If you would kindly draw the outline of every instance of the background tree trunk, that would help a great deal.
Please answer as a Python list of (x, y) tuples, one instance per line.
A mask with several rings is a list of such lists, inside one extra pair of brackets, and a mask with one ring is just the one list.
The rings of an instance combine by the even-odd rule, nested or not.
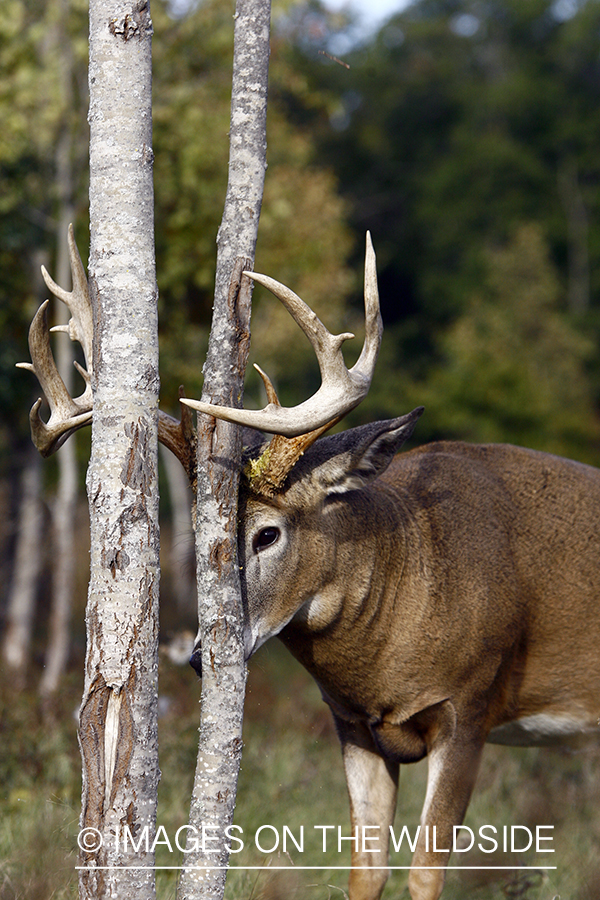
[[(52, 581), (52, 604), (44, 673), (40, 681), (40, 693), (45, 696), (55, 693), (68, 662), (70, 635), (70, 621), (74, 587), (76, 543), (75, 538), (75, 520), (77, 492), (76, 434), (72, 436), (57, 452), (59, 478), (57, 490), (52, 507), (54, 547)], [(56, 175), (59, 204), (57, 235), (57, 255), (55, 281), (69, 291), (70, 269), (67, 236), (68, 227), (74, 219), (72, 156), (72, 136), (71, 129), (67, 120), (57, 145), (56, 156)], [(59, 20), (56, 26), (55, 43), (63, 49), (57, 56), (61, 62), (61, 86), (66, 108), (70, 108), (73, 98), (72, 84), (73, 62), (65, 26), (68, 14), (68, 2), (61, 0), (59, 7)], [(74, 345), (67, 335), (60, 334), (57, 339), (56, 363), (69, 394), (74, 396)], [(70, 314), (64, 303), (56, 299), (54, 303), (56, 324), (67, 324)]]
[(577, 167), (572, 160), (567, 160), (560, 167), (558, 173), (558, 183), (559, 193), (565, 212), (567, 224), (568, 254), (568, 273), (567, 300), (570, 311), (575, 314), (585, 313), (589, 309), (590, 293), (589, 234), (588, 217), (579, 182)]
[(187, 476), (180, 462), (171, 452), (161, 445), (159, 451), (167, 483), (171, 512), (171, 525), (172, 531), (169, 556), (172, 575), (173, 592), (177, 607), (178, 619), (185, 621), (191, 620), (195, 605), (194, 542), (191, 515), (193, 496)]
[[(155, 895), (152, 843), (155, 826), (158, 777), (157, 728), (158, 603), (159, 559), (157, 457), (158, 383), (157, 299), (154, 256), (151, 109), (151, 24), (149, 4), (143, 0), (90, 0), (90, 247), (89, 282), (95, 322), (93, 374), (94, 402), (91, 458), (87, 480), (91, 525), (91, 575), (86, 618), (88, 643), (79, 733), (84, 767), (80, 841), (85, 845), (81, 855), (80, 897), (98, 899), (118, 896), (132, 900), (151, 900)], [(126, 827), (139, 843), (137, 850), (123, 842)]]
[(31, 448), (21, 476), (21, 483), (17, 538), (14, 567), (7, 607), (6, 626), (2, 649), (4, 662), (11, 675), (15, 689), (22, 689), (25, 685), (28, 664), (30, 659), (37, 587), (42, 560), (41, 555), (43, 513), (41, 499), (41, 459), (38, 453)]
[[(215, 855), (189, 843), (178, 891), (179, 900), (223, 897), (229, 848), (223, 834), (233, 818), (242, 744), (242, 728), (246, 673), (243, 644), (241, 595), (237, 557), (237, 501), (241, 455), (241, 428), (199, 416), (198, 435), (198, 479), (196, 537), (199, 619), (203, 665), (200, 740), (189, 823), (198, 832), (203, 824), (214, 826), (220, 849)], [(238, 0), (236, 7), (230, 141), (229, 179), (223, 218), (219, 232), (214, 308), (208, 354), (204, 369), (204, 401), (235, 406), (242, 404), (245, 367), (248, 353), (251, 287), (250, 280), (241, 276), (242, 270), (253, 266), (266, 166), (266, 121), (270, 16), (270, 0)]]

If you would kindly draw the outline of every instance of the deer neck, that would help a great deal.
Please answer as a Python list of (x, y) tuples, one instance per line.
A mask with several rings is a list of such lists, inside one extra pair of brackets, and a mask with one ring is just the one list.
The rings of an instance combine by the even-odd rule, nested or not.
[[(290, 651), (307, 669), (329, 696), (339, 698), (340, 702), (353, 705), (357, 682), (367, 682), (389, 646), (390, 634), (398, 630), (405, 615), (409, 622), (416, 612), (410, 608), (413, 594), (402, 590), (402, 582), (411, 575), (408, 562), (415, 539), (407, 508), (398, 502), (397, 493), (385, 484), (375, 491), (357, 492), (324, 514), (336, 517), (328, 526), (335, 527), (336, 547), (330, 572), (323, 573), (321, 586), (302, 606), (279, 636)], [(407, 593), (406, 608), (398, 609), (399, 600)]]

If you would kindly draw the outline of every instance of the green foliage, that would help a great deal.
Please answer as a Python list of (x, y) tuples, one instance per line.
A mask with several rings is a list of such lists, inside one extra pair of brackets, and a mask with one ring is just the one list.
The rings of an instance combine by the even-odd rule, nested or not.
[[(386, 335), (371, 395), (352, 421), (397, 414), (409, 405), (427, 405), (416, 435), (511, 440), (599, 461), (596, 415), (600, 394), (599, 360), (600, 334), (600, 173), (596, 137), (600, 124), (600, 64), (597, 51), (600, 5), (596, 0), (567, 5), (544, 0), (497, 0), (484, 4), (471, 0), (418, 0), (387, 22), (376, 36), (343, 57), (352, 65), (349, 71), (316, 53), (332, 39), (329, 31), (302, 45), (297, 62), (311, 85), (328, 97), (328, 117), (306, 106), (303, 111), (319, 138), (322, 157), (334, 167), (356, 233), (371, 229), (377, 251), (380, 289)], [(511, 288), (498, 284), (501, 257), (528, 229), (532, 269), (515, 266)], [(517, 295), (527, 297), (536, 281), (536, 315), (549, 318), (530, 341)]]
[(55, 223), (61, 199), (56, 169), (56, 147), (62, 135), (70, 134), (73, 176), (85, 206), (87, 145), (86, 98), (87, 34), (87, 3), (82, 0), (8, 0), (0, 5), (0, 405), (2, 412), (0, 427), (0, 462), (5, 454), (8, 464), (18, 442), (27, 439), (29, 428), (27, 414), (32, 400), (40, 394), (31, 377), (15, 370), (15, 362), (28, 360), (27, 335), (30, 320), (44, 297), (39, 270), (41, 262), (51, 269), (55, 248)]
[[(233, 37), (232, 21), (233, 3), (208, 0), (179, 20), (169, 16), (166, 4), (157, 0), (153, 5), (154, 34), (154, 125), (158, 279), (160, 292), (161, 366), (164, 406), (176, 406), (177, 386), (183, 382), (189, 395), (200, 395), (202, 363), (211, 310), (216, 251), (215, 240), (222, 213), (227, 177), (228, 137)], [(268, 173), (262, 210), (256, 268), (290, 285), (320, 313), (332, 329), (341, 327), (344, 300), (353, 280), (345, 263), (352, 243), (344, 220), (344, 205), (336, 194), (336, 183), (330, 172), (316, 162), (312, 135), (298, 125), (275, 100), (268, 113)], [(291, 381), (302, 382), (314, 368), (311, 350), (274, 298), (263, 299), (258, 290), (253, 321), (253, 347), (273, 378), (281, 383), (292, 369)], [(288, 92), (305, 91), (290, 62), (284, 46), (275, 39), (271, 62), (271, 83), (285, 85)], [(286, 11), (278, 8), (275, 17)]]
[[(421, 0), (390, 21), (373, 41), (347, 58), (353, 65), (349, 73), (333, 65), (322, 66), (320, 83), (327, 82), (339, 93), (338, 135), (323, 132), (323, 149), (335, 165), (344, 191), (352, 200), (354, 222), (361, 230), (371, 226), (380, 252), (382, 283), (397, 288), (396, 307), (388, 310), (392, 319), (422, 307), (435, 326), (458, 312), (479, 278), (478, 260), (489, 244), (506, 238), (520, 221), (546, 222), (553, 255), (565, 255), (567, 221), (557, 184), (557, 170), (567, 161), (575, 163), (588, 212), (598, 209), (598, 162), (595, 150), (599, 111), (600, 71), (594, 38), (600, 23), (600, 6), (595, 2), (583, 3), (574, 18), (561, 22), (552, 12), (554, 3), (499, 0), (483, 5), (472, 0)], [(592, 272), (598, 271), (596, 251), (590, 246)]]
[(537, 226), (522, 226), (506, 246), (489, 252), (487, 272), (479, 290), (463, 313), (445, 333), (440, 342), (441, 360), (430, 372), (426, 383), (417, 390), (442, 435), (478, 441), (510, 441), (586, 460), (597, 458), (600, 430), (585, 365), (596, 349), (591, 341), (572, 325), (561, 307), (558, 279)]

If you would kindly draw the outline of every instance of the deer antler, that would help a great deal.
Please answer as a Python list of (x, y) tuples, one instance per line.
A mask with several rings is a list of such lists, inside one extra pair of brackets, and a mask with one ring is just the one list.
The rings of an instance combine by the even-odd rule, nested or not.
[[(340, 347), (352, 334), (332, 335), (307, 305), (291, 290), (269, 277), (249, 272), (245, 273), (271, 290), (283, 303), (307, 336), (316, 353), (322, 377), (321, 387), (312, 398), (291, 409), (281, 407), (274, 388), (268, 376), (256, 365), (266, 386), (268, 403), (263, 410), (237, 410), (186, 399), (180, 395), (180, 401), (187, 406), (205, 413), (240, 424), (274, 433), (276, 437), (270, 448), (270, 463), (260, 472), (265, 491), (272, 492), (280, 487), (291, 467), (316, 438), (361, 402), (368, 391), (380, 345), (382, 330), (378, 296), (375, 257), (369, 233), (367, 236), (364, 285), (366, 333), (362, 351), (356, 364), (348, 371)], [(57, 285), (42, 266), (42, 274), (47, 287), (68, 306), (71, 316), (68, 324), (49, 329), (47, 322), (48, 299), (37, 311), (29, 331), (29, 345), (32, 362), (16, 364), (36, 374), (50, 406), (50, 418), (45, 424), (39, 413), (42, 400), (38, 399), (29, 412), (33, 443), (45, 458), (57, 450), (74, 431), (91, 422), (93, 401), (91, 383), (92, 367), (93, 317), (85, 271), (75, 243), (73, 229), (69, 226), (68, 239), (73, 288), (70, 293)], [(50, 345), (50, 331), (63, 331), (82, 345), (87, 369), (74, 362), (86, 384), (84, 392), (77, 398), (71, 398), (56, 366)], [(189, 413), (182, 411), (181, 422), (159, 411), (159, 438), (182, 462), (192, 483), (195, 479), (194, 441)]]
[[(318, 391), (308, 400), (292, 408), (282, 408), (267, 387), (268, 405), (262, 410), (240, 410), (182, 398), (181, 402), (201, 412), (232, 422), (290, 438), (308, 433), (340, 418), (360, 403), (368, 392), (381, 340), (382, 328), (378, 296), (375, 255), (369, 233), (367, 235), (364, 290), (366, 331), (364, 344), (359, 359), (350, 370), (346, 368), (341, 350), (344, 341), (353, 337), (350, 333), (332, 335), (307, 305), (291, 290), (270, 277), (251, 272), (244, 273), (270, 290), (284, 305), (307, 336), (315, 351), (321, 372), (322, 384)], [(264, 373), (258, 369), (266, 384)]]
[[(45, 301), (36, 314), (29, 329), (29, 345), (32, 363), (18, 363), (18, 367), (31, 371), (36, 375), (50, 406), (50, 417), (47, 423), (42, 420), (39, 413), (42, 400), (38, 399), (30, 411), (30, 423), (33, 441), (36, 447), (44, 457), (51, 455), (74, 431), (91, 422), (92, 412), (91, 368), (93, 328), (92, 312), (85, 272), (75, 241), (72, 224), (68, 231), (68, 243), (73, 285), (72, 291), (68, 292), (56, 284), (42, 265), (42, 275), (47, 286), (69, 309), (71, 316), (68, 324), (48, 329), (47, 312), (49, 300)], [(78, 341), (83, 347), (86, 369), (75, 362), (75, 366), (84, 379), (86, 386), (84, 391), (78, 398), (71, 398), (57, 368), (50, 345), (49, 330), (66, 332), (72, 340)]]
[[(338, 416), (324, 425), (305, 433), (291, 438), (278, 434), (274, 435), (266, 451), (258, 458), (249, 460), (244, 470), (245, 475), (255, 493), (271, 497), (281, 488), (291, 470), (303, 454), (319, 437), (336, 424), (343, 416)], [(269, 404), (279, 407), (281, 406), (275, 389), (269, 377), (258, 365), (253, 364), (263, 381)]]
[[(91, 384), (92, 366), (93, 316), (86, 275), (75, 241), (71, 224), (68, 230), (68, 245), (73, 284), (72, 292), (68, 292), (56, 284), (42, 265), (42, 275), (49, 290), (67, 305), (71, 314), (68, 324), (48, 328), (47, 317), (48, 299), (41, 305), (32, 322), (29, 332), (29, 345), (32, 363), (18, 363), (18, 367), (31, 371), (36, 375), (50, 407), (50, 418), (46, 424), (39, 415), (42, 399), (38, 399), (30, 411), (30, 423), (33, 443), (43, 456), (48, 457), (58, 449), (74, 431), (91, 423), (93, 401)], [(195, 444), (190, 410), (182, 410), (181, 422), (159, 410), (159, 440), (179, 458), (192, 484), (195, 478)], [(74, 365), (87, 383), (84, 391), (78, 398), (71, 398), (56, 365), (50, 344), (50, 331), (66, 333), (82, 345), (86, 366), (86, 370), (75, 361)]]

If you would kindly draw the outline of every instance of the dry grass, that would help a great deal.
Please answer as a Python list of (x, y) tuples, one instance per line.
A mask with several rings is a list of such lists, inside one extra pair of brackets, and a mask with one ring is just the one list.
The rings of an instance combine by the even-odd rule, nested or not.
[[(349, 834), (348, 805), (339, 750), (328, 712), (311, 680), (274, 641), (253, 662), (248, 693), (243, 761), (235, 821), (244, 831), (245, 849), (231, 860), (236, 865), (266, 866), (263, 871), (231, 870), (225, 897), (239, 900), (344, 900), (348, 872), (334, 870), (304, 870), (300, 865), (348, 865), (348, 851), (338, 856), (336, 847), (323, 854), (315, 825), (333, 824)], [(453, 864), (487, 867), (480, 871), (450, 871), (443, 900), (600, 900), (600, 771), (596, 746), (572, 754), (563, 750), (517, 750), (488, 746), (466, 822), (475, 832), (484, 824), (526, 826), (553, 825), (555, 855), (486, 853), (476, 850), (453, 857)], [(60, 701), (45, 710), (29, 693), (15, 698), (9, 684), (0, 685), (0, 778), (2, 783), (0, 826), (0, 900), (66, 900), (77, 896), (75, 867), (80, 787), (79, 758), (76, 742), (74, 713), (80, 698), (79, 677), (70, 677)], [(193, 672), (162, 662), (161, 680), (164, 714), (160, 721), (161, 771), (159, 821), (170, 835), (186, 822), (196, 749), (199, 689)], [(403, 768), (396, 829), (406, 824), (412, 833), (418, 822), (425, 789), (426, 765), (420, 764)], [(288, 839), (287, 852), (260, 853), (252, 839), (262, 825), (272, 825), (281, 837), (285, 824), (297, 838), (304, 825), (305, 849), (301, 855)], [(383, 900), (408, 900), (406, 871), (394, 872)], [(175, 900), (176, 874), (159, 871), (157, 880), (159, 900)], [(159, 852), (158, 864), (179, 863), (166, 849)], [(393, 865), (408, 865), (408, 856), (402, 853), (393, 859)], [(511, 872), (490, 869), (500, 864), (521, 867)], [(265, 848), (275, 832), (263, 831)], [(556, 865), (555, 871), (544, 872), (541, 866)]]

